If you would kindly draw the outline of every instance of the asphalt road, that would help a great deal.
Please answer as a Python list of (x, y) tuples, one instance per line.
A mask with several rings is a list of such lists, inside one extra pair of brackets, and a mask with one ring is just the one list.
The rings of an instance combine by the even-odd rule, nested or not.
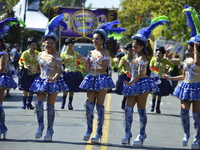
[[(82, 140), (86, 130), (86, 124), (84, 104), (86, 100), (86, 93), (75, 93), (73, 104), (74, 110), (60, 109), (62, 94), (60, 93), (55, 104), (56, 112), (54, 127), (53, 142), (43, 142), (43, 136), (40, 140), (34, 138), (37, 127), (37, 119), (34, 110), (25, 110), (21, 109), (22, 91), (16, 90), (11, 90), (12, 98), (5, 98), (3, 103), (6, 116), (6, 124), (8, 128), (7, 139), (5, 140), (0, 140), (0, 150), (72, 150), (120, 150), (124, 149), (149, 150), (178, 150), (189, 149), (193, 139), (193, 121), (191, 116), (191, 137), (187, 147), (182, 147), (181, 143), (183, 135), (180, 118), (180, 101), (174, 96), (163, 97), (161, 105), (161, 114), (158, 114), (150, 112), (151, 99), (151, 95), (148, 96), (147, 109), (147, 113), (148, 121), (146, 130), (147, 136), (146, 140), (144, 142), (144, 146), (135, 146), (131, 145), (127, 146), (121, 145), (121, 140), (124, 135), (124, 129), (123, 125), (124, 119), (124, 113), (121, 109), (121, 104), (122, 96), (113, 93), (107, 94), (105, 105), (105, 120), (103, 132), (104, 133), (101, 144), (94, 144)], [(139, 126), (137, 109), (135, 107), (134, 111), (132, 127), (133, 141), (137, 136)], [(46, 106), (45, 109), (45, 126), (46, 128), (47, 121)], [(115, 82), (117, 78), (117, 73), (113, 73), (113, 78)], [(96, 110), (95, 112), (94, 129), (96, 129)], [(45, 127), (43, 135), (47, 132)], [(190, 115), (192, 115), (191, 111)]]

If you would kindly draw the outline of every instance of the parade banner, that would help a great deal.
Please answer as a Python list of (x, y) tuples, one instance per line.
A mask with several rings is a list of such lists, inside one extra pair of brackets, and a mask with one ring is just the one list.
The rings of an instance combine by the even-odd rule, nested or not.
[(28, 0), (28, 6), (27, 10), (38, 11), (39, 9), (40, 0)]
[(66, 22), (68, 23), (68, 27), (67, 31), (63, 31), (61, 32), (61, 36), (79, 37), (85, 34), (88, 37), (92, 37), (92, 32), (99, 24), (107, 22), (108, 11), (107, 9), (103, 9), (91, 11), (87, 10), (82, 10), (72, 9), (60, 8), (60, 14), (64, 14), (66, 18)]
[(60, 35), (62, 36), (60, 37), (78, 37), (85, 36), (91, 38), (92, 36), (92, 31), (100, 24), (115, 20), (116, 20), (117, 16), (117, 11), (113, 11), (106, 9), (89, 10), (85, 9), (81, 9), (69, 8), (61, 7), (59, 8), (51, 9), (50, 15), (50, 19), (59, 14), (64, 14), (65, 16), (65, 20), (68, 25), (68, 29), (65, 31), (61, 31)]

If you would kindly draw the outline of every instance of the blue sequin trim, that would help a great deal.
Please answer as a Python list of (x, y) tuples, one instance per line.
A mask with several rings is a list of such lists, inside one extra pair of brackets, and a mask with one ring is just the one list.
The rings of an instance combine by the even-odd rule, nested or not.
[(107, 90), (115, 87), (114, 83), (111, 77), (109, 76), (111, 75), (105, 74), (101, 75), (93, 76), (89, 74), (84, 78), (84, 79), (80, 85), (79, 87), (82, 89), (88, 90), (90, 91), (94, 91)]
[(159, 91), (159, 89), (157, 85), (155, 84), (154, 80), (148, 77), (144, 77), (146, 78), (142, 78), (140, 79), (135, 83), (131, 86), (125, 85), (124, 83), (124, 89), (122, 93), (126, 96), (133, 96), (140, 95), (144, 93), (155, 93)]

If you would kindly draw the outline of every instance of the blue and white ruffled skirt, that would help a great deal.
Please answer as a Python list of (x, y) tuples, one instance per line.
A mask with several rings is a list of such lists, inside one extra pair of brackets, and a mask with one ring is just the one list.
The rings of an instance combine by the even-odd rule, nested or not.
[(146, 78), (142, 78), (137, 81), (137, 82), (130, 86), (124, 84), (124, 89), (122, 93), (126, 96), (135, 96), (140, 95), (144, 93), (154, 93), (159, 91), (159, 89), (157, 85), (156, 85), (154, 80), (148, 77), (144, 77)]
[(93, 76), (89, 74), (88, 74), (81, 83), (79, 87), (82, 89), (88, 90), (90, 91), (94, 91), (107, 90), (111, 89), (115, 87), (114, 83), (111, 77), (109, 76), (111, 75), (105, 74), (94, 76)]
[(44, 79), (40, 77), (36, 78), (34, 82), (32, 84), (29, 90), (30, 93), (43, 93), (47, 94), (56, 93), (67, 91), (69, 90), (68, 86), (67, 85), (63, 79), (62, 77), (59, 77), (56, 81), (52, 83), (47, 81), (49, 79), (44, 78), (46, 79)]
[(183, 81), (182, 81), (175, 90), (173, 94), (175, 96), (182, 100), (193, 101), (200, 101), (200, 82), (192, 83), (186, 83)]
[(4, 88), (9, 89), (14, 88), (14, 90), (17, 86), (17, 84), (9, 74), (5, 73), (0, 73), (0, 89)]

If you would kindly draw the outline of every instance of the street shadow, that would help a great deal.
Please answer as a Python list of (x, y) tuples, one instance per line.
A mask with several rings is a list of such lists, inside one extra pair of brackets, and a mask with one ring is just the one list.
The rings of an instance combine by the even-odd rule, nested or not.
[(125, 149), (131, 149), (129, 148), (133, 149), (137, 149), (142, 150), (140, 149), (149, 150), (176, 150), (174, 149), (179, 150), (183, 150), (183, 148), (177, 148), (163, 147), (150, 146), (146, 146), (145, 144), (145, 146), (141, 146), (129, 145), (125, 145), (111, 144), (107, 143), (109, 144), (100, 144), (106, 146), (109, 148), (110, 147), (122, 148)]
[[(149, 116), (159, 116), (157, 115), (161, 116), (165, 116), (176, 117), (180, 118), (180, 115), (178, 114), (179, 115), (175, 114), (167, 114), (161, 113), (163, 114), (150, 113), (146, 113), (148, 117)], [(110, 112), (105, 112), (105, 114), (124, 114), (124, 111), (108, 111)], [(136, 112), (134, 112), (134, 114), (139, 114)]]
[(151, 113), (147, 113), (147, 115), (151, 116), (149, 115), (154, 116), (159, 116), (157, 115), (161, 116), (165, 116), (176, 117), (180, 118), (180, 115), (172, 114), (166, 114), (162, 113), (162, 114)]
[[(12, 97), (8, 97), (4, 96), (4, 101), (9, 102), (23, 101), (22, 100), (23, 97), (22, 94), (23, 93), (19, 94), (12, 95)], [(62, 102), (62, 97), (60, 96), (58, 96), (56, 100), (56, 102)], [(36, 98), (36, 95), (33, 96), (33, 102)]]
[(62, 144), (76, 145), (80, 145), (85, 146), (90, 145), (98, 147), (104, 146), (108, 148), (108, 150), (110, 146), (110, 148), (114, 148), (118, 149), (116, 148), (131, 149), (129, 148), (134, 149), (138, 149), (142, 150), (140, 149), (149, 150), (176, 150), (174, 149), (179, 150), (183, 150), (183, 148), (176, 148), (164, 147), (148, 146), (144, 145), (146, 146), (141, 146), (125, 145), (117, 144), (105, 143), (101, 144), (103, 143), (98, 144), (94, 143), (82, 142), (74, 142), (60, 141), (52, 140), (54, 141), (47, 142), (40, 139), (37, 140), (33, 139), (20, 140), (18, 139), (0, 139), (0, 143), (1, 141), (6, 142), (16, 142), (16, 143), (20, 142), (24, 142), (27, 143), (25, 142), (41, 143)]
[(147, 145), (143, 146), (128, 145), (114, 144), (109, 143), (101, 144), (87, 143), (85, 144), (90, 145), (92, 145), (101, 147), (102, 146), (108, 147), (109, 150), (109, 146), (111, 148), (116, 148), (131, 149), (138, 149), (142, 150), (140, 149), (151, 150), (176, 150), (174, 149), (179, 150), (183, 150), (183, 148), (177, 148), (163, 147), (149, 146), (145, 146)]

